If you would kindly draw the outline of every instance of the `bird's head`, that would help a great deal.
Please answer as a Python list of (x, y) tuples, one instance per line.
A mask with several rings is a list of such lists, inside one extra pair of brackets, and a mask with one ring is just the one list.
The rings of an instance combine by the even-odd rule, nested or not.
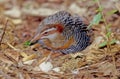
[(71, 22), (72, 24), (71, 20), (72, 22), (72, 19), (70, 20), (71, 15), (67, 12), (63, 11), (61, 11), (57, 13), (56, 14), (49, 16), (43, 20), (40, 24), (38, 30), (37, 28), (37, 32), (33, 39), (32, 38), (31, 42), (35, 43), (35, 42), (40, 44), (44, 46), (47, 45), (45, 46), (52, 47), (56, 47), (54, 48), (62, 46), (64, 43), (66, 38), (65, 37), (63, 34), (68, 32), (69, 31), (65, 32), (65, 31), (69, 29), (66, 29), (69, 23), (69, 26)]
[[(57, 41), (62, 38), (63, 38), (62, 35), (63, 29), (64, 29), (62, 25), (60, 24), (50, 24), (48, 25), (47, 25), (42, 28), (41, 27), (41, 31), (37, 33), (33, 39), (32, 38), (31, 42), (35, 42), (38, 41), (38, 43), (43, 43), (43, 44), (48, 41), (52, 43), (56, 42)], [(47, 41), (46, 42), (46, 40), (47, 40)]]

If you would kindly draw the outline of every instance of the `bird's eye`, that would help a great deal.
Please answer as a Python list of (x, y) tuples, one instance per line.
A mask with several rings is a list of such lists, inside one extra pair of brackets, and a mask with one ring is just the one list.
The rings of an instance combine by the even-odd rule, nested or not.
[(47, 35), (48, 33), (49, 32), (45, 32), (44, 35)]

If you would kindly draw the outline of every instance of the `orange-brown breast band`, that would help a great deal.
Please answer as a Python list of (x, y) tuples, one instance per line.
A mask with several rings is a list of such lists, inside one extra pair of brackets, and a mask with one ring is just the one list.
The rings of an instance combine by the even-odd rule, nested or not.
[(57, 47), (53, 47), (51, 43), (47, 41), (46, 44), (47, 46), (55, 50), (60, 50), (68, 48), (74, 43), (75, 43), (75, 41), (73, 37), (71, 37), (63, 46), (56, 48)]
[(64, 45), (56, 49), (64, 49), (69, 48), (74, 42), (75, 44), (75, 41), (73, 37), (71, 37)]

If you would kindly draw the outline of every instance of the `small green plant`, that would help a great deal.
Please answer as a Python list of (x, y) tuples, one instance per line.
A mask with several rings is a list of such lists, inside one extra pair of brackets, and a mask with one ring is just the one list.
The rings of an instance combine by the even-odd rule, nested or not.
[(89, 29), (94, 25), (98, 25), (102, 18), (102, 17), (101, 13), (97, 13), (99, 14), (96, 14), (90, 24), (87, 29)]
[[(108, 52), (110, 52), (111, 44), (112, 44), (116, 42), (115, 39), (111, 39), (111, 33), (112, 33), (110, 29), (111, 25), (110, 23), (107, 23), (106, 19), (103, 12), (104, 9), (101, 5), (99, 1), (100, 0), (93, 0), (94, 2), (98, 4), (98, 8), (97, 11), (96, 9), (97, 13), (94, 17), (92, 21), (91, 20), (90, 24), (87, 29), (92, 29), (90, 28), (94, 25), (97, 25), (101, 22), (99, 21), (103, 21), (106, 29), (106, 38), (107, 38), (104, 42), (99, 45), (100, 48), (106, 46), (107, 46)], [(110, 15), (114, 14), (117, 10), (112, 10), (107, 13), (109, 15)], [(111, 43), (111, 42), (112, 42), (113, 43)]]
[[(111, 24), (107, 22), (107, 21), (104, 15), (103, 11), (103, 7), (101, 5), (99, 0), (93, 0), (96, 4), (97, 2), (98, 7), (99, 7), (97, 11), (98, 11), (98, 12), (97, 16), (96, 14), (92, 21), (88, 28), (88, 29), (91, 28), (92, 25), (99, 24), (100, 21), (102, 20), (104, 23), (104, 25), (106, 29), (106, 34), (105, 32), (106, 36), (106, 40), (98, 46), (101, 47), (99, 48), (106, 46), (107, 46), (107, 53), (110, 53), (111, 55), (111, 44), (115, 44), (116, 42), (117, 41), (113, 38), (111, 38), (112, 36), (111, 37), (112, 32), (110, 28), (111, 26)], [(114, 55), (112, 53), (112, 58), (114, 66), (114, 69), (115, 73), (113, 73), (114, 79), (116, 75), (115, 75), (117, 72), (116, 68), (115, 59)], [(106, 14), (110, 16), (116, 12), (118, 10), (113, 10), (107, 13)], [(106, 54), (105, 52), (105, 56), (106, 58)]]
[[(107, 46), (107, 41), (102, 42), (100, 45), (99, 43), (99, 48), (103, 48), (103, 47)], [(110, 41), (110, 43), (111, 45), (116, 43), (116, 40), (114, 39)]]
[(27, 41), (23, 44), (26, 46), (30, 46), (31, 42), (29, 41)]

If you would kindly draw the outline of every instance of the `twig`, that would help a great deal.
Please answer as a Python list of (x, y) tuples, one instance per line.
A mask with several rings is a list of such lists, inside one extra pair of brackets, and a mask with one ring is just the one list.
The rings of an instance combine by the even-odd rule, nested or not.
[(10, 48), (11, 48), (16, 51), (20, 51), (20, 50), (11, 45), (8, 41), (7, 44)]
[(101, 66), (103, 64), (107, 62), (108, 61), (104, 61), (104, 62), (94, 64), (85, 66), (77, 69), (77, 70), (81, 70), (89, 68), (97, 65)]
[(4, 38), (5, 33), (7, 26), (8, 20), (7, 18), (5, 25), (5, 27), (4, 27), (2, 35), (0, 41), (0, 46), (1, 46), (3, 38)]

